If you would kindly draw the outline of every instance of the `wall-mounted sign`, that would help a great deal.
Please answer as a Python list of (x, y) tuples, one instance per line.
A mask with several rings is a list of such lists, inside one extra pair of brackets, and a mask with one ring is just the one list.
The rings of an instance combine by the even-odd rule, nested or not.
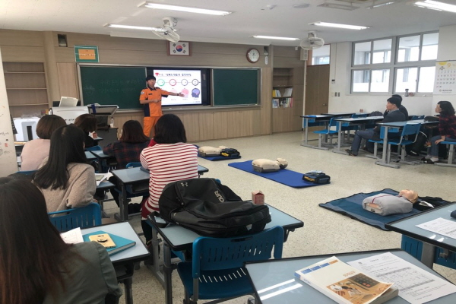
[(169, 50), (168, 54), (170, 55), (185, 56), (190, 56), (190, 44), (191, 43), (182, 41), (176, 42), (172, 42), (170, 41), (168, 45), (168, 50)]
[(95, 63), (99, 62), (98, 47), (96, 46), (74, 46), (75, 56), (76, 63), (77, 62), (88, 62)]

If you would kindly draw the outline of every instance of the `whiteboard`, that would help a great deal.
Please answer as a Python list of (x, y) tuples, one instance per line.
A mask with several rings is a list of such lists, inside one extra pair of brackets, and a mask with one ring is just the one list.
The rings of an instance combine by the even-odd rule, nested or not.
[(436, 72), (434, 90), (434, 94), (456, 94), (456, 61), (441, 61), (436, 63)]
[(0, 169), (0, 177), (3, 177), (18, 171), (17, 162), (14, 141), (14, 137), (12, 127), (8, 101), (7, 97), (1, 52), (0, 48)]

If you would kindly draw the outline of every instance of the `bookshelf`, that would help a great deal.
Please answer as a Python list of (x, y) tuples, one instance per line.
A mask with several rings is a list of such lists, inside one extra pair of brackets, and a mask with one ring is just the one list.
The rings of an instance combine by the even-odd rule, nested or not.
[(6, 88), (11, 115), (14, 117), (20, 117), (24, 115), (29, 116), (40, 116), (42, 111), (49, 108), (48, 94), (47, 92), (46, 77), (44, 67), (44, 63), (36, 62), (31, 63), (3, 62), (5, 81)]
[(303, 94), (303, 68), (273, 68), (272, 100), (273, 120), (273, 133), (296, 131), (301, 129), (301, 120), (300, 116), (302, 112)]

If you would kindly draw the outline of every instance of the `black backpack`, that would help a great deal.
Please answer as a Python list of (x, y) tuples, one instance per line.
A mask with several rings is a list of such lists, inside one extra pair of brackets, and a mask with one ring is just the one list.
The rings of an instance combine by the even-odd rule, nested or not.
[(266, 205), (256, 205), (249, 201), (244, 201), (229, 188), (209, 178), (196, 178), (173, 182), (165, 186), (159, 200), (160, 216), (166, 221), (178, 224), (194, 231), (203, 236), (220, 237), (230, 237), (251, 234), (262, 231), (267, 223), (271, 221), (269, 209)]

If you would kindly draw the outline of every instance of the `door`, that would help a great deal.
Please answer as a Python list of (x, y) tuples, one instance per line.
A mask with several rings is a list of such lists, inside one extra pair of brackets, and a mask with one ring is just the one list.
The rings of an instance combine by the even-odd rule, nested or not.
[(305, 113), (303, 114), (310, 115), (317, 114), (328, 113), (329, 87), (329, 77), (330, 65), (314, 65), (312, 66), (307, 66), (306, 82)]

